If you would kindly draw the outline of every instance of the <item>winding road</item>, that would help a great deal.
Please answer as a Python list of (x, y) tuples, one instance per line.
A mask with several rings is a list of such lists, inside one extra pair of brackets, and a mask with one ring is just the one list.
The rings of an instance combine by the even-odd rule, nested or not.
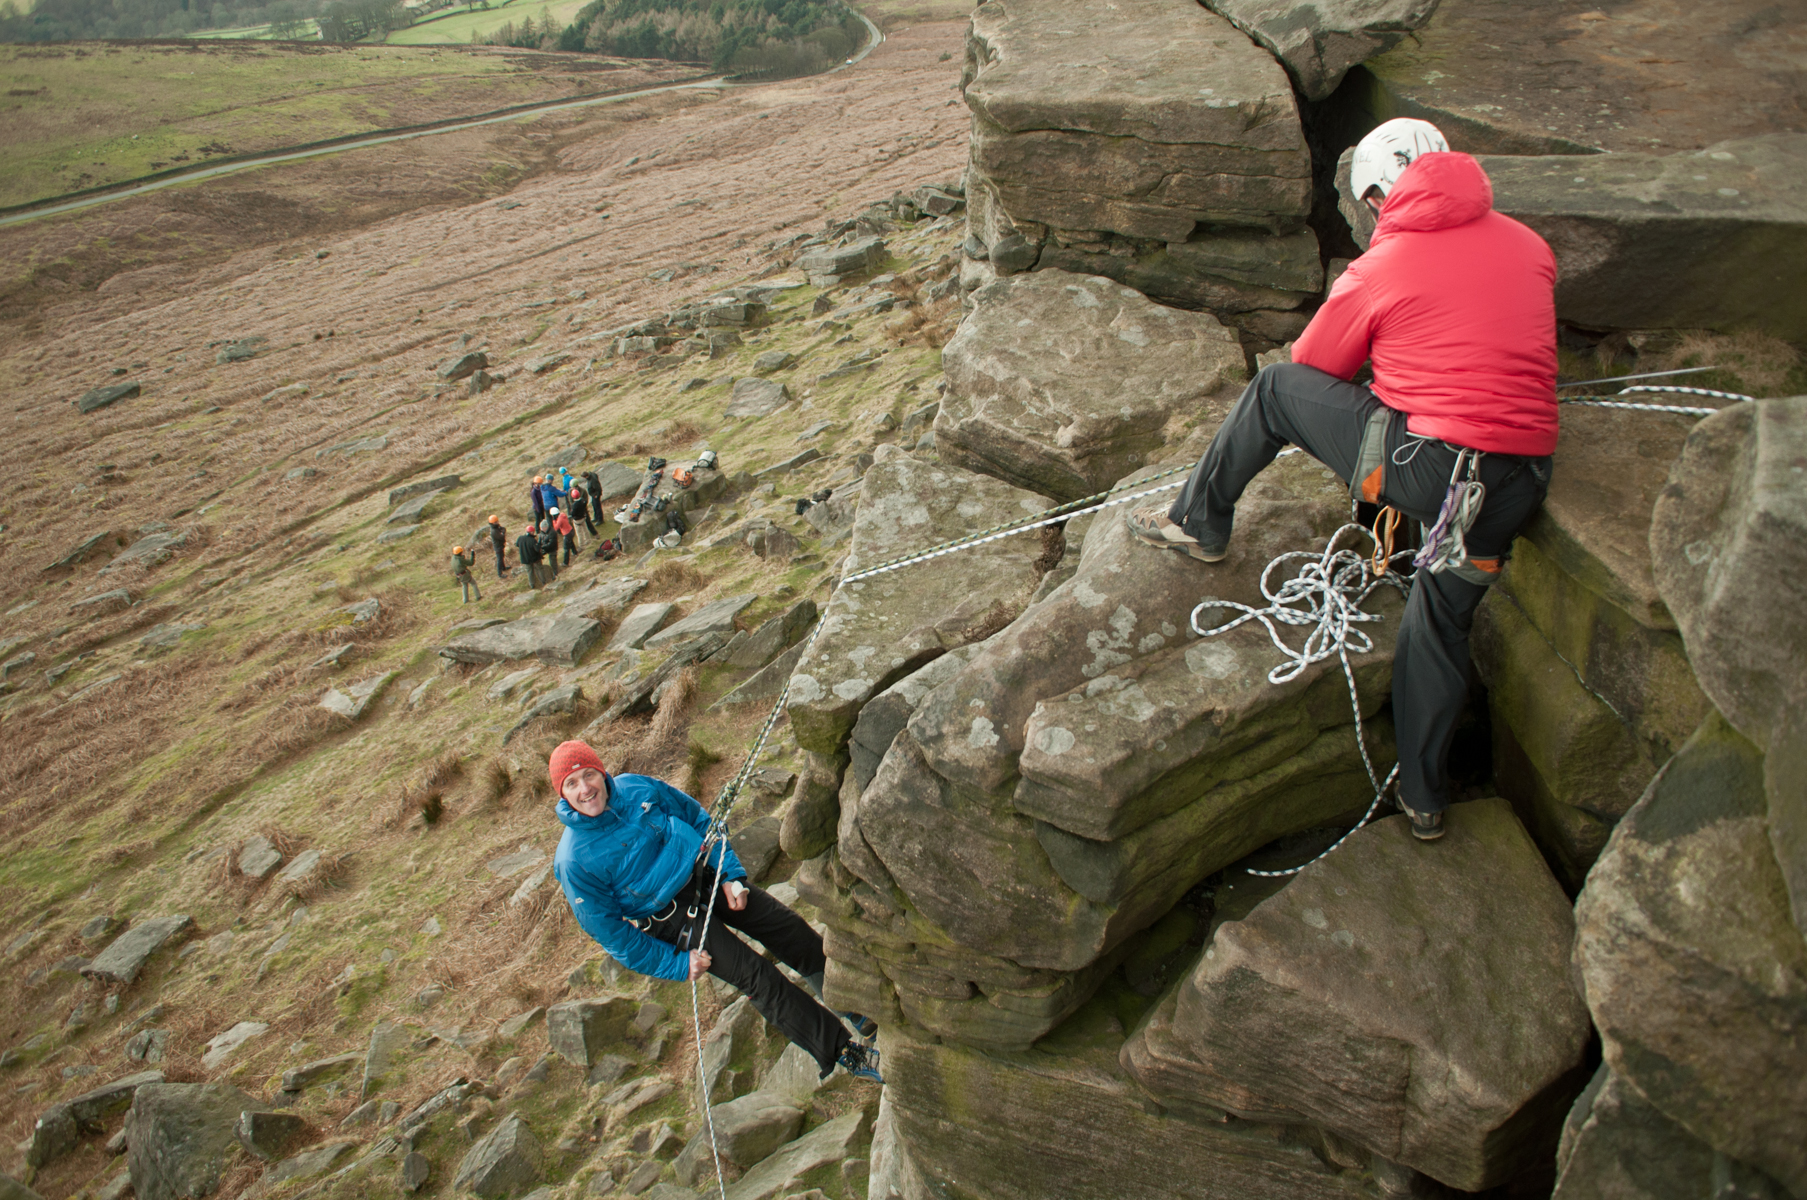
[[(550, 102), (493, 115), (429, 127), (386, 131), (326, 146), (284, 151), (280, 150), (234, 162), (199, 167), (170, 176), (59, 202), (55, 197), (25, 211), (0, 216), (0, 227), (83, 209), (163, 189), (266, 166), (477, 128), (536, 116), (545, 113), (617, 103), (674, 91), (756, 86), (734, 82), (730, 77), (721, 76), (621, 93)], [(854, 57), (822, 74), (835, 74), (859, 63), (884, 41), (884, 34), (863, 12), (849, 8), (867, 27), (870, 38)]]

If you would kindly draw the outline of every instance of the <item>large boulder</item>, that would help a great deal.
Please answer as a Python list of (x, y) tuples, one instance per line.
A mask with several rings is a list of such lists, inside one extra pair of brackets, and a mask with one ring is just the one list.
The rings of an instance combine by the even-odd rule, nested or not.
[(1098, 492), (1139, 467), (1162, 442), (1162, 430), (1176, 414), (1192, 415), (1207, 396), (1244, 378), (1244, 359), (1236, 337), (1212, 316), (1162, 306), (1106, 278), (1045, 270), (995, 281), (973, 293), (974, 308), (942, 352), (948, 386), (935, 421), (936, 448), (943, 460), (1067, 502)]
[[(1001, 270), (1032, 265), (1034, 243), (1023, 227), (1102, 231), (1171, 243), (1184, 242), (1200, 223), (1288, 231), (1300, 228), (1310, 208), (1311, 166), (1291, 85), (1275, 60), (1224, 19), (1188, 0), (992, 0), (973, 13), (963, 94), (973, 115), (968, 183), (969, 221)], [(1008, 260), (1012, 237), (1029, 242), (1020, 266)]]
[(809, 1172), (856, 1157), (856, 1149), (866, 1134), (867, 1118), (864, 1109), (857, 1109), (828, 1121), (764, 1159), (727, 1189), (727, 1200), (771, 1200), (785, 1193), (790, 1182), (805, 1177)]
[(537, 1140), (520, 1116), (511, 1114), (505, 1118), (466, 1153), (457, 1170), (452, 1187), (458, 1191), (468, 1191), (489, 1200), (525, 1191), (540, 1182), (543, 1172), (543, 1153)]
[(217, 1189), (225, 1166), (239, 1150), (234, 1128), (241, 1113), (263, 1107), (255, 1097), (227, 1084), (153, 1083), (138, 1087), (126, 1120), (127, 1163), (135, 1196), (142, 1200), (182, 1200), (209, 1195)]
[(1334, 92), (1349, 69), (1394, 46), (1428, 20), (1440, 0), (1318, 0), (1309, 4), (1294, 0), (1204, 0), (1208, 7), (1225, 17), (1280, 59), (1305, 99), (1321, 101)]
[(1558, 1181), (1551, 1200), (1687, 1200), (1708, 1196), (1731, 1200), (1790, 1200), (1788, 1191), (1756, 1169), (1716, 1151), (1656, 1109), (1603, 1063), (1567, 1118), (1557, 1159)]
[(1701, 1141), (1774, 1177), (1797, 1195), (1807, 1194), (1807, 1049), (1797, 1031), (1807, 1026), (1807, 946), (1791, 918), (1788, 894), (1768, 837), (1761, 752), (1715, 712), (1683, 747), (1616, 829), (1576, 906), (1576, 964), (1589, 1009), (1600, 1032), (1606, 1063), (1646, 1100)]
[[(838, 589), (829, 602), (819, 635), (798, 663), (790, 685), (788, 714), (800, 746), (824, 756), (839, 755), (864, 702), (899, 678), (948, 650), (974, 639), (987, 621), (1020, 612), (1040, 576), (1041, 541), (1031, 535), (997, 541), (920, 568), (894, 571)], [(844, 573), (851, 574), (941, 542), (1040, 512), (1046, 502), (1036, 494), (949, 466), (918, 460), (890, 446), (880, 446), (864, 480)]]
[(1561, 1117), (1585, 1080), (1581, 1070), (1590, 1033), (1588, 1015), (1568, 980), (1574, 921), (1566, 898), (1506, 801), (1494, 799), (1455, 806), (1447, 815), (1445, 836), (1430, 853), (1412, 837), (1404, 817), (1386, 818), (1358, 832), (1241, 920), (1222, 925), (1178, 995), (1171, 1035), (1202, 1068), (1187, 1096), (1257, 1120), (1289, 1112), (1462, 1191), (1478, 1191), (1504, 1183), (1553, 1153)]
[[(1309, 227), (1279, 237), (1260, 231), (1210, 228), (1197, 231), (1183, 241), (1163, 242), (1157, 240), (1083, 235), (1070, 231), (1052, 233), (1037, 259), (1037, 268), (1102, 275), (1173, 306), (1222, 314), (1293, 310), (1319, 294), (1324, 286), (1324, 275), (1317, 237)], [(1304, 316), (1287, 317), (1303, 327)]]
[(439, 652), (441, 656), (459, 662), (478, 664), (517, 660), (532, 657), (555, 665), (576, 665), (601, 636), (601, 624), (593, 619), (560, 613), (537, 616), (466, 632), (446, 643)]
[(796, 1137), (802, 1126), (804, 1113), (786, 1098), (764, 1091), (755, 1091), (731, 1101), (713, 1106), (711, 1115), (716, 1143), (723, 1158), (744, 1169), (753, 1166)]
[[(831, 875), (844, 872), (838, 888), (808, 863), (796, 883), (829, 925), (831, 1000), (871, 1013), (898, 1008), (934, 1034), (992, 1047), (1027, 1046), (1075, 1010), (1126, 951), (1127, 939), (1166, 913), (1193, 884), (1274, 838), (1358, 813), (1372, 794), (1357, 747), (1347, 685), (1337, 664), (1317, 664), (1284, 686), (1267, 682), (1278, 656), (1258, 625), (1199, 641), (1185, 631), (1193, 606), (1210, 596), (1256, 601), (1260, 571), (1280, 552), (1321, 546), (1346, 511), (1346, 491), (1320, 467), (1299, 456), (1280, 461), (1249, 488), (1230, 557), (1213, 568), (1135, 543), (1115, 510), (1090, 527), (1076, 574), (971, 653), (971, 658), (916, 701), (893, 694), (874, 721), (892, 722), (898, 706), (914, 709), (903, 733), (873, 728), (860, 755), (885, 747), (875, 774), (863, 767), (844, 778)], [(1390, 685), (1391, 643), (1401, 599), (1388, 588), (1373, 598), (1375, 651), (1353, 656), (1371, 753), (1382, 762), (1390, 755), (1391, 725), (1380, 713)]]
[(149, 1071), (128, 1076), (55, 1104), (37, 1119), (25, 1152), (25, 1160), (32, 1168), (40, 1168), (74, 1150), (81, 1135), (98, 1133), (109, 1116), (130, 1106), (139, 1086), (164, 1082), (164, 1074), (159, 1071)]
[(604, 1053), (619, 1046), (635, 1016), (637, 1005), (625, 997), (574, 999), (553, 1005), (546, 1013), (548, 1041), (552, 1050), (573, 1065), (587, 1068), (599, 1060)]

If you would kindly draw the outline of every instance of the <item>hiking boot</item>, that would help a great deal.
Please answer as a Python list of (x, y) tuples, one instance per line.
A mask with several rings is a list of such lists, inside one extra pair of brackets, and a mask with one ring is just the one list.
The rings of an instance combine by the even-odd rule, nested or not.
[(853, 1012), (840, 1012), (836, 1014), (851, 1026), (861, 1038), (870, 1041), (877, 1034), (877, 1025), (873, 1020), (861, 1014)]
[(1202, 542), (1184, 531), (1181, 526), (1170, 518), (1166, 510), (1158, 507), (1150, 507), (1129, 511), (1126, 515), (1126, 522), (1132, 536), (1149, 545), (1179, 551), (1202, 562), (1215, 563), (1227, 556), (1227, 542), (1217, 539)]
[(1429, 841), (1441, 838), (1444, 834), (1443, 819), (1443, 811), (1427, 812), (1416, 811), (1408, 806), (1401, 799), (1399, 806), (1410, 822), (1412, 835), (1418, 840)]
[(851, 1043), (844, 1049), (839, 1057), (838, 1062), (852, 1077), (868, 1080), (883, 1085), (884, 1080), (878, 1069), (880, 1053), (877, 1048), (857, 1043)]

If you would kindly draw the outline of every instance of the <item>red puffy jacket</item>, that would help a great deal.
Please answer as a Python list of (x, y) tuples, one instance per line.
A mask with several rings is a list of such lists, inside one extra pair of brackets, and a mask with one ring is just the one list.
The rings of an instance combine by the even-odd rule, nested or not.
[(1346, 270), (1292, 350), (1292, 359), (1346, 380), (1369, 358), (1373, 365), (1373, 391), (1388, 407), (1408, 413), (1409, 432), (1489, 452), (1535, 456), (1552, 454), (1557, 438), (1554, 255), (1539, 234), (1493, 209), (1491, 184), (1477, 161), (1465, 153), (1424, 154), (1402, 173), (1382, 209), (1369, 250)]

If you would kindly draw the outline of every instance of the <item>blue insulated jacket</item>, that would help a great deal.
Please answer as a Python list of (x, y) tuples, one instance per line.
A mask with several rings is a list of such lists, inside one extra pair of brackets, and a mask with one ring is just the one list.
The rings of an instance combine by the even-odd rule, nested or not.
[(563, 496), (557, 484), (549, 482), (539, 486), (541, 502), (548, 514), (551, 508), (556, 507), (563, 508)]
[[(554, 872), (582, 929), (630, 970), (660, 978), (683, 981), (689, 974), (687, 954), (629, 924), (630, 919), (649, 917), (663, 910), (693, 873), (708, 826), (708, 814), (694, 799), (658, 779), (635, 775), (607, 776), (607, 807), (598, 817), (585, 816), (560, 798), (556, 814), (566, 827), (555, 854)], [(709, 862), (722, 864), (722, 881), (745, 880), (746, 872), (726, 842), (719, 843)]]

